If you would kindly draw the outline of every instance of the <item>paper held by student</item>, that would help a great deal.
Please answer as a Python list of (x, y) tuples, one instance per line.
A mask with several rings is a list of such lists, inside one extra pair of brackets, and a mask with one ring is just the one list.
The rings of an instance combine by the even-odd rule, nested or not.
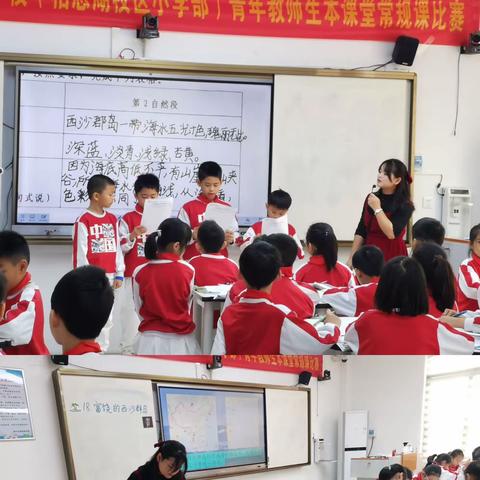
[(273, 234), (277, 234), (279, 233), (288, 235), (289, 230), (288, 227), (288, 219), (286, 214), (282, 216), (277, 218), (271, 218), (267, 217), (262, 220), (262, 234), (268, 235)]
[(216, 222), (223, 230), (228, 231), (233, 231), (235, 227), (236, 220), (235, 219), (235, 212), (233, 208), (229, 206), (223, 205), (216, 203), (210, 203), (207, 207), (205, 213), (205, 220), (212, 220)]
[(159, 225), (166, 219), (171, 217), (173, 206), (173, 198), (159, 198), (157, 199), (148, 199), (145, 201), (141, 224), (141, 225), (147, 229), (147, 235), (157, 230)]

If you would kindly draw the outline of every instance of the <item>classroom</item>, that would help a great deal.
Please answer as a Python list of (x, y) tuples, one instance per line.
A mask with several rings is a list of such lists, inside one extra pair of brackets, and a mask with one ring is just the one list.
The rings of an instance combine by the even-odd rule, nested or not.
[[(462, 450), (462, 464), (469, 464), (472, 450), (479, 446), (477, 401), (480, 387), (478, 363), (471, 357), (434, 357), (412, 356), (359, 357), (333, 356), (291, 359), (282, 362), (272, 356), (224, 359), (225, 365), (209, 356), (192, 358), (151, 358), (106, 355), (99, 357), (86, 356), (70, 357), (70, 365), (57, 365), (48, 357), (0, 357), (0, 385), (13, 401), (0, 411), (0, 436), (3, 474), (10, 478), (22, 478), (33, 472), (46, 472), (50, 480), (95, 479), (106, 480), (124, 478), (150, 458), (159, 435), (166, 441), (174, 435), (187, 446), (189, 471), (186, 478), (217, 478), (228, 475), (233, 479), (265, 480), (294, 478), (300, 480), (375, 479), (383, 468), (400, 463), (416, 473), (423, 469), (430, 455)], [(213, 414), (212, 398), (194, 388), (220, 389), (214, 394), (216, 401), (227, 407), (227, 452), (238, 448), (236, 460), (215, 457), (221, 440), (216, 441), (216, 421), (221, 425), (222, 409)], [(221, 389), (243, 391), (243, 395), (266, 395), (265, 408), (254, 399), (220, 398)], [(247, 448), (247, 456), (260, 455), (254, 466), (240, 468), (242, 448)], [(246, 428), (238, 430), (228, 413), (230, 407)], [(21, 431), (24, 439), (8, 440), (8, 433)], [(13, 388), (27, 389), (24, 398), (14, 394)], [(8, 377), (21, 372), (21, 381), (15, 383)], [(265, 460), (263, 429), (266, 429), (267, 460)], [(143, 405), (129, 413), (130, 405)], [(182, 388), (188, 400), (180, 399)], [(23, 400), (22, 409), (13, 411)], [(119, 406), (126, 403), (125, 412)]]

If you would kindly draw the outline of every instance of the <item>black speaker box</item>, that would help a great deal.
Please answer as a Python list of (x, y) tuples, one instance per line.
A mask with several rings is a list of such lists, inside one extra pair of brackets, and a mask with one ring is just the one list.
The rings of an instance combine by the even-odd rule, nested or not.
[(299, 374), (299, 378), (298, 383), (300, 385), (308, 385), (312, 376), (312, 374), (311, 373), (307, 371), (304, 371)]
[(392, 61), (395, 63), (407, 66), (411, 66), (413, 64), (417, 49), (419, 44), (419, 40), (415, 38), (406, 36), (399, 36), (396, 41), (393, 52), (392, 57)]

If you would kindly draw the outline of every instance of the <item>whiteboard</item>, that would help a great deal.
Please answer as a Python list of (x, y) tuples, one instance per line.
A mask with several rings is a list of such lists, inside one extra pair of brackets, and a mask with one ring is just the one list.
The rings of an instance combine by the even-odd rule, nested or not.
[(71, 225), (88, 205), (87, 182), (92, 175), (100, 173), (111, 177), (117, 184), (116, 200), (111, 210), (119, 216), (134, 208), (133, 183), (140, 173), (155, 173), (160, 179), (160, 197), (173, 198), (175, 215), (184, 203), (196, 197), (199, 191), (196, 182), (199, 163), (214, 160), (222, 166), (224, 183), (219, 197), (232, 204), (237, 212), (239, 225), (250, 225), (264, 216), (264, 206), (269, 187), (271, 107), (272, 83), (253, 79), (214, 79), (203, 76), (193, 78), (144, 73), (134, 75), (130, 72), (104, 72), (69, 69), (22, 69), (18, 68), (17, 128), (16, 203), (14, 223), (26, 234), (45, 234), (47, 226), (57, 226), (55, 234), (71, 234), (71, 227), (62, 229), (62, 225)]
[(296, 227), (302, 240), (310, 224), (317, 222), (325, 222), (332, 225), (338, 240), (352, 240), (360, 217), (364, 200), (376, 181), (377, 169), (381, 162), (389, 158), (396, 158), (408, 164), (410, 159), (411, 129), (412, 79), (357, 77), (275, 75), (272, 169), (272, 189), (281, 188), (289, 192), (294, 200), (289, 213), (289, 221)]
[(272, 468), (305, 464), (310, 462), (309, 448), (310, 444), (309, 425), (310, 420), (309, 411), (309, 399), (307, 390), (288, 390), (266, 389), (267, 442), (268, 456), (268, 468)]
[(158, 440), (157, 430), (155, 422), (154, 397), (151, 382), (147, 380), (101, 377), (61, 375), (62, 406), (72, 463), (68, 465), (72, 480), (112, 480), (125, 479), (139, 466), (144, 464), (155, 451), (154, 445)]

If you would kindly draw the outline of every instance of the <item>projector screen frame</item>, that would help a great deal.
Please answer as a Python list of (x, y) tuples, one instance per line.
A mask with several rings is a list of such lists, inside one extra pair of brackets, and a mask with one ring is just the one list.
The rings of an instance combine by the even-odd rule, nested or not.
[[(312, 431), (311, 426), (312, 416), (311, 391), (310, 387), (286, 386), (247, 382), (243, 383), (230, 381), (180, 377), (130, 373), (124, 372), (113, 372), (84, 369), (74, 369), (66, 367), (61, 367), (52, 371), (52, 377), (57, 410), (60, 426), (61, 437), (69, 480), (80, 480), (75, 474), (74, 458), (68, 425), (67, 412), (62, 389), (62, 376), (98, 377), (124, 379), (137, 379), (150, 381), (152, 385), (152, 393), (155, 397), (158, 383), (166, 384), (174, 387), (180, 384), (193, 386), (195, 388), (215, 388), (233, 389), (241, 391), (263, 391), (265, 403), (265, 390), (301, 391), (307, 393), (308, 441), (308, 459), (306, 463), (268, 468), (268, 444), (266, 440), (266, 451), (267, 463), (266, 467), (255, 470), (245, 470), (240, 467), (235, 471), (216, 473), (211, 472), (207, 478), (222, 478), (241, 475), (288, 469), (293, 467), (310, 465), (312, 461)], [(146, 458), (154, 453), (154, 449), (152, 445), (152, 452), (146, 452)], [(156, 411), (157, 421), (160, 421), (160, 413)], [(154, 405), (158, 408), (158, 402), (154, 396)], [(266, 406), (264, 402), (265, 418), (267, 415)], [(265, 422), (265, 432), (269, 426)], [(189, 475), (188, 478), (201, 478)]]

